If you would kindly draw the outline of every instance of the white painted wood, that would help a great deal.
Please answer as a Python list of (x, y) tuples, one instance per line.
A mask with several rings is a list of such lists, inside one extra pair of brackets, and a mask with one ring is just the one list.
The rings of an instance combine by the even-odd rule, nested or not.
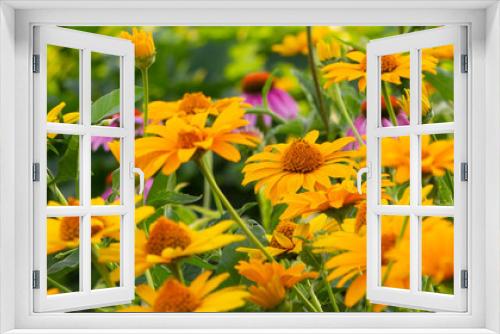
[[(372, 302), (391, 305), (437, 311), (458, 311), (463, 312), (467, 310), (467, 290), (460, 287), (460, 275), (462, 270), (467, 270), (467, 183), (460, 180), (460, 164), (467, 161), (467, 75), (461, 72), (461, 55), (466, 53), (466, 31), (464, 26), (439, 28), (370, 41), (367, 49), (368, 81), (367, 91), (368, 109), (367, 144), (367, 160), (373, 167), (373, 174), (368, 183), (367, 229), (368, 233), (367, 296)], [(420, 50), (426, 48), (454, 44), (454, 122), (449, 123), (420, 125), (421, 83), (421, 71)], [(421, 234), (420, 220), (426, 216), (442, 216), (454, 218), (454, 295), (448, 295), (421, 291)], [(454, 172), (454, 207), (421, 206), (421, 134), (454, 133)], [(381, 56), (409, 51), (411, 57), (410, 62), (410, 125), (406, 126), (384, 128), (380, 126), (380, 75), (379, 64)], [(381, 244), (380, 225), (381, 215), (405, 215), (410, 217), (410, 290), (396, 289), (381, 286)], [(383, 137), (410, 136), (410, 205), (404, 206), (379, 204), (381, 148), (379, 142)]]
[[(15, 334), (52, 333), (213, 333), (427, 333), (496, 333), (500, 316), (498, 287), (499, 219), (497, 182), (490, 182), (494, 178), (498, 181), (498, 162), (490, 160), (498, 151), (499, 139), (498, 122), (499, 108), (497, 87), (499, 82), (497, 48), (500, 39), (498, 15), (489, 18), (485, 31), (485, 12), (477, 1), (467, 2), (472, 10), (451, 10), (458, 7), (463, 8), (464, 1), (390, 1), (387, 8), (381, 9), (382, 3), (378, 1), (362, 6), (357, 0), (322, 3), (319, 9), (312, 9), (313, 3), (296, 2), (302, 9), (292, 9), (287, 1), (286, 7), (276, 7), (275, 2), (218, 2), (217, 9), (205, 9), (200, 2), (186, 1), (176, 3), (135, 1), (119, 2), (103, 0), (71, 2), (52, 1), (49, 10), (16, 11), (16, 63), (13, 56), (6, 63), (16, 70), (16, 75), (8, 75), (4, 70), (1, 80), (7, 82), (0, 91), (1, 110), (10, 110), (16, 98), (15, 168), (2, 164), (2, 172), (15, 182), (15, 222), (16, 234), (7, 233), (10, 220), (7, 210), (0, 210), (2, 246), (0, 253), (4, 262), (15, 261), (15, 285), (5, 281), (5, 277), (14, 277), (14, 272), (1, 266), (0, 277), (3, 286), (15, 291), (15, 300), (2, 289), (2, 302), (10, 307), (0, 308), (1, 316), (16, 317)], [(392, 314), (383, 313), (299, 314), (126, 314), (32, 313), (31, 269), (32, 241), (31, 229), (33, 220), (31, 194), (32, 128), (31, 89), (32, 85), (31, 70), (31, 23), (78, 25), (235, 25), (303, 25), (308, 23), (342, 25), (395, 25), (416, 24), (429, 25), (470, 23), (470, 44), (474, 50), (470, 61), (472, 89), (469, 94), (474, 112), (469, 114), (470, 146), (472, 168), (470, 178), (469, 221), (472, 231), (469, 249), (473, 271), (470, 280), (468, 313), (416, 313)], [(31, 9), (48, 5), (45, 1), (16, 1), (16, 8)], [(484, 220), (485, 204), (485, 177), (488, 177), (488, 219)], [(0, 122), (3, 136), (12, 126), (12, 122)], [(12, 187), (5, 187), (5, 181), (0, 189), (6, 196), (12, 195)], [(0, 52), (5, 53), (6, 39), (0, 39)], [(11, 160), (4, 150), (0, 150), (1, 159)], [(498, 7), (494, 4), (487, 12), (498, 13)], [(488, 165), (484, 159), (484, 146), (489, 153)], [(485, 290), (491, 303), (485, 309)], [(15, 82), (15, 93), (5, 88)], [(11, 30), (3, 29), (2, 34), (14, 33), (13, 24)], [(240, 6), (246, 10), (229, 9), (233, 6)], [(215, 2), (209, 1), (206, 6), (213, 8)], [(398, 10), (399, 6), (408, 7), (412, 10)], [(16, 257), (10, 250), (15, 243)], [(485, 234), (488, 253), (485, 257)], [(123, 9), (124, 5), (134, 9)], [(6, 200), (0, 202), (7, 207)], [(489, 324), (486, 328), (485, 315)], [(485, 132), (485, 119), (488, 126)], [(485, 176), (485, 164), (488, 168)]]
[[(40, 181), (34, 184), (35, 223), (34, 236), (34, 270), (40, 270), (40, 289), (34, 290), (34, 312), (59, 311), (73, 311), (109, 305), (125, 304), (134, 297), (134, 196), (134, 183), (128, 172), (129, 164), (133, 162), (134, 120), (134, 45), (129, 41), (55, 27), (35, 27), (34, 52), (40, 55), (40, 73), (34, 75), (34, 133), (34, 161), (40, 163)], [(80, 238), (79, 249), (80, 291), (47, 296), (46, 229), (46, 217), (80, 216)], [(47, 67), (46, 50), (48, 44), (79, 49), (80, 71), (79, 103), (80, 115), (79, 124), (46, 123)], [(80, 185), (79, 206), (46, 206), (46, 147), (47, 133), (78, 135), (80, 140), (79, 151), (79, 179)], [(121, 238), (120, 242), (121, 258), (120, 266), (121, 270), (120, 286), (106, 289), (91, 290), (91, 217), (100, 215), (121, 215)], [(91, 125), (91, 52), (106, 53), (120, 58), (120, 80), (121, 98), (120, 111), (122, 128)], [(121, 141), (123, 147), (120, 168), (120, 205), (94, 206), (91, 202), (91, 136), (114, 137)]]

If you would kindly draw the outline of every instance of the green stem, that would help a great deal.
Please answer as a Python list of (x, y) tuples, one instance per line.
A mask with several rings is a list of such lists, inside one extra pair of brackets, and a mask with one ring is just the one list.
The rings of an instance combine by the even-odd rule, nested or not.
[(308, 54), (308, 60), (310, 69), (312, 76), (317, 98), (319, 112), (324, 124), (328, 139), (330, 136), (330, 132), (329, 119), (327, 111), (324, 104), (323, 98), (318, 75), (314, 58), (314, 49), (312, 37), (312, 27), (308, 26), (306, 29), (307, 36)]
[(297, 286), (293, 286), (292, 288), (302, 301), (311, 311), (316, 312), (320, 312), (306, 297), (302, 292)]
[(149, 286), (154, 290), (155, 290), (155, 287), (154, 280), (151, 273), (150, 269), (147, 269), (145, 272), (145, 274), (146, 280)]
[(215, 194), (220, 200), (222, 204), (227, 210), (231, 216), (246, 235), (252, 242), (256, 247), (260, 249), (263, 253), (270, 261), (274, 261), (273, 257), (264, 246), (252, 232), (243, 220), (223, 193), (219, 187), (213, 175), (208, 168), (202, 158), (198, 158), (196, 162), (200, 170), (210, 185)]
[(271, 233), (271, 214), (272, 208), (270, 202), (265, 196), (262, 190), (260, 190), (257, 194), (257, 201), (258, 201), (261, 218), (262, 224), (266, 233)]
[[(203, 207), (207, 209), (210, 209), (211, 201), (211, 189), (209, 184), (207, 180), (205, 178), (204, 183), (204, 188), (203, 203)], [(212, 152), (207, 152), (204, 157), (207, 165), (211, 172), (212, 170), (213, 172), (213, 156)]]
[(55, 178), (50, 170), (47, 167), (47, 183), (49, 188), (56, 198), (59, 203), (65, 206), (68, 206), (68, 203), (65, 197), (58, 187), (55, 181)]
[(354, 124), (352, 119), (348, 111), (343, 99), (339, 84), (335, 83), (334, 85), (333, 83), (333, 90), (335, 98), (338, 104), (340, 110), (343, 115), (347, 121), (353, 132), (355, 137), (361, 147), (365, 144), (362, 138)]
[(319, 301), (318, 297), (317, 297), (312, 285), (309, 280), (307, 283), (309, 290), (310, 295), (314, 305), (317, 310), (319, 310), (319, 312), (323, 312), (323, 310)]
[(386, 108), (388, 112), (390, 119), (390, 120), (394, 127), (398, 125), (397, 120), (391, 101), (388, 89), (388, 83), (384, 81), (383, 80), (382, 87), (382, 92), (384, 100), (385, 100)]
[(115, 286), (114, 282), (110, 279), (109, 272), (105, 265), (99, 262), (98, 257), (98, 248), (93, 244), (92, 243), (91, 250), (91, 256), (93, 265), (101, 277), (104, 281), (107, 287), (113, 287)]
[(286, 121), (286, 120), (280, 116), (266, 108), (260, 107), (252, 107), (254, 108), (247, 109), (246, 112), (247, 113), (258, 115), (267, 115), (271, 117), (275, 121), (282, 124), (287, 122)]
[(324, 284), (327, 290), (328, 295), (334, 311), (336, 312), (340, 312), (340, 310), (336, 301), (336, 299), (330, 284), (327, 279), (327, 276), (322, 271), (322, 276)]
[(48, 276), (47, 277), (47, 281), (53, 286), (66, 293), (68, 293), (73, 292), (73, 291), (64, 285), (60, 283), (54, 279)]
[(141, 69), (142, 80), (143, 86), (143, 106), (144, 124), (144, 128), (145, 130), (148, 124), (148, 114), (149, 94), (148, 71), (146, 67), (145, 69)]
[(175, 262), (175, 263), (171, 265), (172, 272), (177, 279), (183, 284), (185, 285), (185, 282), (182, 270), (181, 263), (178, 261)]

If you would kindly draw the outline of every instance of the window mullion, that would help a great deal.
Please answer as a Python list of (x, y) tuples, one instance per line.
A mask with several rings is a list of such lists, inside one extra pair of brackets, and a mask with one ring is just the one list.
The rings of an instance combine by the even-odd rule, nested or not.
[[(414, 130), (420, 122), (420, 111), (419, 109), (421, 97), (420, 82), (420, 71), (419, 50), (414, 48), (410, 50), (410, 126), (411, 130), (410, 139), (410, 207), (415, 208), (420, 204), (421, 172), (421, 166), (419, 136)], [(419, 225), (420, 217), (411, 209), (410, 220), (410, 289), (414, 294), (420, 290), (420, 266), (420, 257), (421, 235)]]
[[(91, 138), (89, 132), (85, 132), (81, 137), (82, 143), (80, 150), (80, 176), (81, 182), (80, 191), (81, 205), (84, 209), (84, 214), (81, 221), (80, 238), (80, 278), (81, 290), (84, 292), (90, 292), (91, 288), (91, 218), (90, 214), (91, 192)], [(91, 52), (87, 49), (81, 49), (80, 80), (80, 110), (81, 120), (83, 127), (88, 129), (90, 125), (91, 107)]]

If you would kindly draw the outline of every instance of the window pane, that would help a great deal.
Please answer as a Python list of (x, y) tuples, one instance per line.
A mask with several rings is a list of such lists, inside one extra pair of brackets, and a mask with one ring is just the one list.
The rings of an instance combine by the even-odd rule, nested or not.
[(79, 291), (79, 262), (80, 260), (79, 255), (80, 217), (54, 217), (52, 218), (47, 218), (47, 291), (49, 295)]
[(92, 289), (99, 289), (120, 286), (120, 234), (121, 216), (94, 216), (91, 218), (92, 234)]
[(382, 216), (381, 219), (381, 277), (381, 286), (394, 288), (409, 289), (410, 261), (410, 224), (408, 216)]
[(410, 173), (410, 136), (403, 136), (401, 137), (389, 137), (381, 138), (381, 183), (380, 204), (404, 205), (408, 205), (410, 201), (409, 185)]
[(422, 77), (422, 89), (421, 114), (423, 124), (433, 123), (450, 122), (454, 121), (453, 103), (454, 105), (454, 50), (453, 45), (447, 45), (438, 47), (423, 49), (421, 51)]
[(79, 74), (80, 50), (50, 45), (47, 45), (47, 122), (64, 123), (79, 123)]
[(103, 137), (92, 137), (92, 146), (97, 149), (91, 153), (92, 186), (91, 190), (92, 198), (100, 198), (104, 201), (99, 205), (112, 204), (120, 204), (120, 165), (117, 159), (113, 155), (113, 151), (118, 155), (120, 151), (120, 140), (115, 138)]
[[(406, 104), (409, 98), (410, 56), (408, 52), (405, 53), (386, 55), (379, 58), (381, 78), (380, 117), (380, 126), (384, 127), (409, 125), (409, 104)], [(401, 92), (406, 92), (406, 95)]]
[(422, 291), (449, 294), (453, 294), (454, 262), (454, 226), (452, 217), (423, 217), (421, 221), (421, 231), (422, 235), (421, 240), (422, 257), (421, 261), (422, 265)]
[(47, 138), (47, 205), (51, 206), (58, 205), (79, 205), (79, 153), (80, 137), (76, 135), (70, 135), (54, 134), (48, 133)]
[[(92, 69), (91, 80), (91, 98), (93, 102), (91, 124), (95, 125), (120, 127), (120, 57), (93, 52), (91, 54), (91, 65)], [(106, 103), (102, 103), (105, 99)]]
[(454, 206), (454, 134), (439, 134), (437, 135), (424, 135), (420, 137), (421, 145), (422, 190), (422, 205)]

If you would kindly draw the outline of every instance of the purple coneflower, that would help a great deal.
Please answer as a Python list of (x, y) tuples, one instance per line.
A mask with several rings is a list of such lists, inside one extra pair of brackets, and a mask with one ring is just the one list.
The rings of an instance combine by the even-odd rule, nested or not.
[[(361, 106), (361, 113), (353, 122), (355, 127), (360, 135), (362, 136), (366, 135), (367, 123), (366, 115), (367, 109), (367, 103), (365, 99)], [(391, 104), (396, 115), (396, 120), (399, 126), (409, 125), (410, 123), (406, 114), (402, 109), (399, 104), (397, 99), (393, 96), (391, 96)], [(386, 107), (385, 100), (381, 97), (382, 117), (381, 123), (383, 127), (388, 127), (393, 126), (390, 120), (388, 112)], [(355, 142), (345, 147), (350, 150), (359, 148), (359, 142)], [(353, 131), (350, 127), (346, 132), (346, 136), (355, 136)]]
[[(282, 117), (286, 119), (293, 119), (297, 116), (298, 110), (298, 106), (295, 100), (285, 91), (276, 87), (273, 83), (267, 97), (270, 110)], [(266, 72), (255, 72), (245, 76), (242, 81), (242, 86), (243, 96), (246, 102), (254, 106), (263, 106), (262, 95), (262, 91), (266, 82), (269, 78), (270, 74)], [(257, 120), (257, 116), (253, 114), (248, 114), (244, 117), (250, 121), (251, 125), (255, 126)], [(272, 123), (272, 120), (270, 116), (264, 115), (263, 119), (265, 124), (269, 127)]]

